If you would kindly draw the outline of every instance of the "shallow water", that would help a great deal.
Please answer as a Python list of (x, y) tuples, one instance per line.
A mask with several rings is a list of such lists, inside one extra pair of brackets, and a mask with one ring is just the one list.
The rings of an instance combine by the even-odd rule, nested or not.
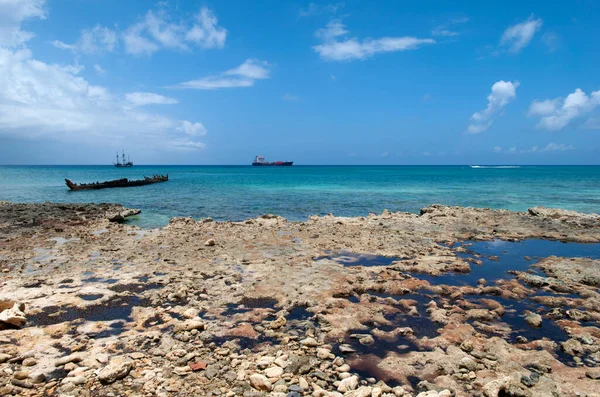
[(482, 278), (486, 280), (488, 284), (492, 283), (496, 280), (515, 278), (507, 272), (511, 270), (523, 272), (528, 271), (535, 273), (540, 273), (540, 271), (530, 266), (540, 261), (535, 258), (543, 258), (551, 256), (568, 257), (576, 257), (596, 259), (600, 259), (600, 244), (568, 243), (557, 241), (534, 239), (529, 239), (518, 242), (511, 242), (502, 240), (484, 241), (467, 241), (455, 245), (455, 249), (462, 246), (470, 252), (464, 253), (457, 253), (459, 257), (467, 259), (472, 258), (483, 261), (481, 265), (470, 263), (471, 273), (458, 273), (450, 272), (437, 276), (415, 275), (419, 278), (428, 280), (431, 284), (462, 285), (476, 285), (478, 280)]
[[(380, 213), (384, 209), (415, 212), (433, 203), (467, 206), (501, 208), (523, 211), (532, 206), (541, 205), (596, 213), (600, 207), (600, 166), (525, 166), (517, 168), (486, 168), (474, 169), (467, 166), (304, 166), (282, 167), (220, 166), (135, 166), (129, 169), (108, 166), (0, 166), (0, 200), (19, 202), (111, 202), (142, 210), (142, 214), (130, 222), (143, 227), (156, 227), (166, 225), (172, 216), (212, 217), (217, 220), (241, 220), (269, 213), (280, 215), (292, 220), (306, 220), (309, 215), (332, 213), (343, 216), (363, 216), (371, 212)], [(169, 173), (169, 182), (149, 186), (91, 191), (70, 192), (65, 185), (64, 177), (78, 182), (94, 182), (121, 178), (140, 179), (145, 175)]]

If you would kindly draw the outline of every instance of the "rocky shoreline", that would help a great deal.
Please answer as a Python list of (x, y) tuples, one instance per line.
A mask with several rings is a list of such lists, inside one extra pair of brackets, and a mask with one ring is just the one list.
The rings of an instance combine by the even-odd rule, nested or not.
[(0, 204), (0, 267), (3, 276), (0, 299), (0, 395), (41, 396), (316, 396), (413, 396), (600, 396), (600, 216), (536, 207), (524, 212), (431, 205), (418, 214), (385, 212), (357, 218), (311, 216), (307, 222), (292, 222), (270, 214), (243, 222), (215, 222), (209, 219), (174, 218), (164, 229), (143, 230), (121, 222), (140, 212), (112, 204)]

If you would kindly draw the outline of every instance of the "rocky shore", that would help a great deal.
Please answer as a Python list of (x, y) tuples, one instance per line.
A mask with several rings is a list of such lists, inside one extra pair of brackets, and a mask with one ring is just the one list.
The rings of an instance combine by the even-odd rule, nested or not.
[(270, 214), (243, 222), (215, 222), (209, 219), (174, 218), (164, 229), (143, 230), (122, 222), (139, 211), (112, 204), (0, 204), (0, 396), (262, 396), (285, 397), (312, 396), (394, 397), (501, 396), (600, 396), (600, 216), (543, 208), (520, 212), (431, 205), (418, 214), (385, 212), (357, 218), (311, 216), (307, 222), (292, 222)]

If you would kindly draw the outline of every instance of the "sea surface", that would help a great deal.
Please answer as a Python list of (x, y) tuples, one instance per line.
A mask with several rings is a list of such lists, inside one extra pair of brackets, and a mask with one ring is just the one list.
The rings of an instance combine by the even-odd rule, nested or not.
[[(306, 220), (309, 215), (331, 213), (342, 216), (362, 216), (372, 212), (379, 213), (383, 210), (417, 212), (422, 208), (434, 203), (465, 206), (501, 208), (523, 211), (530, 207), (539, 205), (588, 212), (600, 213), (600, 166), (528, 166), (514, 167), (426, 166), (304, 166), (282, 167), (222, 166), (136, 166), (127, 169), (110, 166), (0, 166), (0, 200), (16, 202), (115, 202), (128, 207), (141, 209), (143, 213), (129, 222), (145, 228), (165, 226), (173, 216), (210, 217), (216, 220), (231, 220), (238, 221), (268, 213), (280, 215), (292, 220)], [(68, 178), (78, 183), (102, 181), (121, 178), (140, 179), (144, 176), (169, 173), (169, 182), (146, 186), (73, 192), (66, 187), (63, 179)]]

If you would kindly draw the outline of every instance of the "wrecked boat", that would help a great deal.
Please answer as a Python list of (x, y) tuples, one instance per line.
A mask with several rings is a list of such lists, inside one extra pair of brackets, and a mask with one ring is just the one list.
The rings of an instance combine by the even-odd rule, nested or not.
[(130, 180), (126, 178), (102, 182), (89, 183), (85, 184), (86, 183), (77, 184), (68, 179), (65, 179), (66, 184), (70, 190), (76, 191), (83, 190), (91, 190), (107, 188), (113, 188), (126, 187), (141, 186), (168, 181), (168, 174), (164, 175), (156, 175), (149, 177), (144, 176), (144, 180)]

